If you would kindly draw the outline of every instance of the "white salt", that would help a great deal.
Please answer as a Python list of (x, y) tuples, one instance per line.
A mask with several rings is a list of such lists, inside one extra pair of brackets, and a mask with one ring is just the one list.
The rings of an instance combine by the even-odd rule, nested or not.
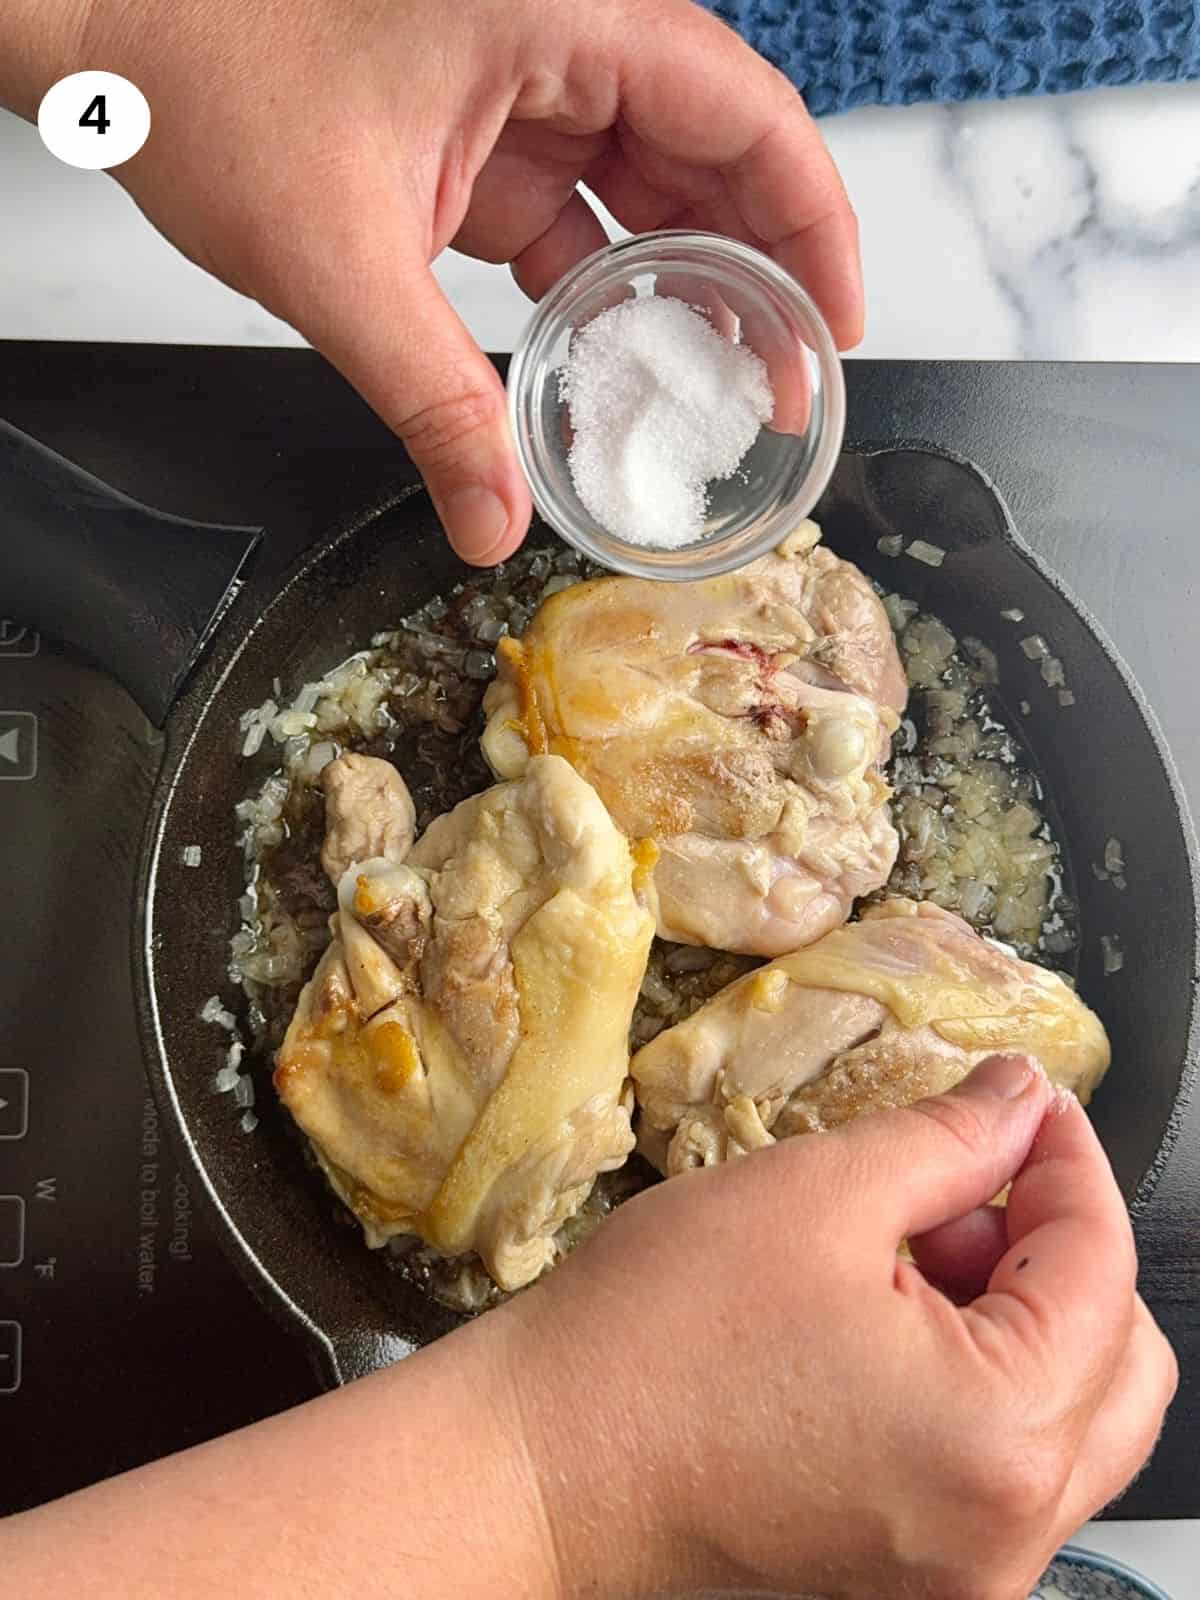
[(609, 533), (637, 545), (677, 548), (701, 538), (708, 507), (708, 483), (732, 477), (773, 411), (774, 400), (765, 364), (752, 350), (723, 338), (702, 313), (677, 298), (653, 296), (631, 300), (602, 312), (576, 334), (559, 377), (559, 398), (567, 405), (574, 437), (567, 459), (573, 483), (586, 509)]

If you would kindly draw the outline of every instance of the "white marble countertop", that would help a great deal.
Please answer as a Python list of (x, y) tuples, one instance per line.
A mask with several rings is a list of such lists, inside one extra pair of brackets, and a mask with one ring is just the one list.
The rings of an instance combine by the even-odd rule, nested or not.
[[(823, 124), (861, 220), (868, 292), (868, 332), (859, 354), (872, 357), (1200, 360), (1200, 84), (1176, 87), (1120, 89), (1040, 101), (854, 112)], [(34, 129), (0, 112), (0, 337), (300, 345), (295, 332), (192, 266), (158, 236), (111, 178), (60, 166), (42, 147)], [(1079, 1538), (1145, 1572), (1181, 1600), (1192, 1596), (1200, 1560), (1200, 1522), (1091, 1524)], [(490, 350), (511, 350), (529, 311), (506, 271), (447, 254), (437, 266), (440, 279), (479, 341)]]
[[(858, 353), (873, 357), (1200, 360), (1200, 89), (1197, 85), (1114, 89), (1047, 100), (857, 111), (822, 124), (860, 215), (868, 292), (868, 333)], [(0, 198), (4, 243), (0, 251), (0, 336), (254, 344), (301, 344), (295, 332), (188, 263), (156, 234), (111, 177), (64, 167), (44, 150), (34, 129), (0, 112)], [(447, 253), (438, 275), (479, 341), (490, 350), (510, 350), (528, 315), (528, 305), (506, 271)]]

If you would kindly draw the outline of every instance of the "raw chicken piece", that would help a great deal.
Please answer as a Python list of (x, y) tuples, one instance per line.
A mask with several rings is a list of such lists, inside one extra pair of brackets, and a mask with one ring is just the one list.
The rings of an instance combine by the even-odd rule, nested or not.
[(1084, 1104), (1109, 1065), (1109, 1044), (1101, 1022), (1056, 974), (1020, 960), (982, 938), (958, 917), (935, 906), (896, 897), (868, 910), (860, 921), (837, 929), (805, 949), (763, 967), (726, 988), (682, 1023), (664, 1031), (634, 1056), (631, 1066), (641, 1117), (640, 1147), (664, 1173), (714, 1163), (791, 1134), (828, 1130), (865, 1111), (906, 1104), (948, 1090), (987, 1054), (1025, 1051), (1037, 1057), (1053, 1082), (1074, 1092)]
[(301, 995), (278, 1057), (275, 1079), (281, 1098), (311, 1140), (330, 1181), (357, 1215), (372, 1246), (397, 1233), (414, 1233), (449, 1256), (476, 1249), (497, 1283), (509, 1290), (531, 1281), (555, 1256), (554, 1233), (587, 1197), (597, 1173), (621, 1166), (632, 1148), (627, 1035), (654, 928), (647, 902), (649, 876), (589, 785), (564, 761), (551, 755), (530, 762), (523, 780), (494, 786), (433, 823), (402, 865), (381, 858), (351, 865), (340, 881), (333, 942)]
[(545, 601), (522, 640), (500, 640), (498, 677), (485, 696), (484, 752), (498, 777), (517, 777), (532, 756), (547, 750), (564, 756), (591, 782), (627, 836), (654, 838), (661, 852), (654, 879), (659, 933), (666, 939), (770, 956), (805, 945), (845, 920), (854, 900), (885, 883), (899, 844), (885, 807), (889, 792), (879, 770), (906, 699), (905, 680), (886, 615), (862, 573), (818, 546), (819, 529), (806, 522), (774, 553), (737, 572), (701, 582), (671, 583), (612, 577), (572, 586)]
[(390, 761), (348, 752), (326, 765), (320, 779), (326, 798), (326, 832), (321, 854), (322, 866), (335, 887), (351, 863), (376, 857), (403, 862), (412, 844), (415, 830), (415, 809), (404, 780)]

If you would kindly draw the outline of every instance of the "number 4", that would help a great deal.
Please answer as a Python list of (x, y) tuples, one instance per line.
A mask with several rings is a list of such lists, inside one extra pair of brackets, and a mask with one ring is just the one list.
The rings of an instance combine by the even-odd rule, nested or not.
[(111, 119), (106, 116), (106, 95), (98, 94), (92, 100), (79, 120), (79, 126), (94, 128), (97, 133), (102, 135), (106, 133), (111, 124)]

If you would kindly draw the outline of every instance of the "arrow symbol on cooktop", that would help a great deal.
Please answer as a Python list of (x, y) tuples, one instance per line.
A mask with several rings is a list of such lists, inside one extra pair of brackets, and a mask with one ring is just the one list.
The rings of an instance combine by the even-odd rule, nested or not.
[(0, 711), (0, 780), (18, 781), (33, 779), (37, 769), (37, 718), (33, 713), (25, 711)]

